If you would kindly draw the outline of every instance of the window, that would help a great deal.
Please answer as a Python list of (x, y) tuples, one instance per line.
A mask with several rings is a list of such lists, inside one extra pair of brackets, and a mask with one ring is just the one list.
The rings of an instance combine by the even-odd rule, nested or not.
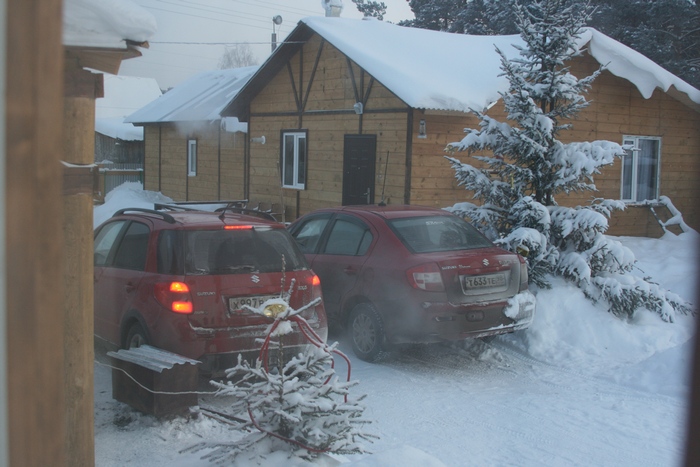
[(308, 268), (305, 260), (295, 246), (293, 238), (284, 228), (262, 229), (254, 229), (241, 230), (198, 230), (186, 231), (184, 239), (187, 251), (185, 263), (185, 275), (201, 275), (205, 274), (220, 275), (260, 273), (275, 273), (285, 271), (294, 271)]
[(388, 221), (389, 225), (408, 249), (415, 253), (429, 253), (441, 251), (454, 251), (490, 247), (494, 245), (480, 233), (470, 224), (457, 217), (447, 216), (433, 216), (429, 217), (419, 217), (401, 218)]
[(182, 232), (173, 230), (164, 230), (159, 233), (157, 252), (157, 270), (159, 274), (173, 274), (182, 275), (184, 272), (184, 268), (182, 250)]
[(283, 187), (299, 189), (305, 189), (307, 157), (306, 132), (282, 132), (282, 152), (281, 156), (282, 178)]
[(293, 234), (300, 248), (303, 253), (314, 253), (322, 234), (326, 227), (330, 216), (326, 216), (313, 218), (307, 221), (297, 230)]
[(197, 172), (197, 139), (189, 139), (188, 142), (188, 176), (196, 176)]
[(109, 256), (109, 254), (118, 236), (125, 224), (125, 221), (116, 221), (104, 225), (97, 234), (94, 240), (94, 266), (106, 266)]
[(623, 145), (629, 148), (622, 159), (622, 170), (621, 199), (627, 201), (640, 201), (657, 199), (659, 195), (658, 185), (659, 181), (660, 151), (661, 139), (653, 137), (625, 136), (623, 140)]
[(136, 222), (132, 222), (128, 227), (115, 254), (113, 266), (117, 268), (143, 271), (145, 267), (150, 230), (146, 225)]
[(361, 256), (366, 253), (373, 240), (373, 236), (369, 230), (365, 225), (338, 219), (334, 224), (325, 247), (324, 254), (337, 255)]

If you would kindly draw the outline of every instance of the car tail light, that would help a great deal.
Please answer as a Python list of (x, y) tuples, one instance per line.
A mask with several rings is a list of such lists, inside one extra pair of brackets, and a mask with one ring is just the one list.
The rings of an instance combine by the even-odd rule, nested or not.
[(318, 275), (314, 274), (313, 276), (309, 277), (308, 282), (311, 289), (311, 295), (310, 300), (313, 300), (319, 297), (322, 297), (321, 284), (320, 279)]
[(427, 263), (407, 270), (407, 277), (410, 285), (415, 288), (428, 291), (444, 291), (444, 286), (439, 266), (435, 263)]
[(189, 286), (182, 282), (165, 282), (155, 284), (155, 297), (157, 301), (172, 312), (184, 314), (191, 314), (193, 311), (193, 307)]
[(254, 226), (250, 225), (225, 225), (223, 230), (252, 230)]
[(529, 279), (527, 262), (521, 258), (520, 261), (520, 283), (519, 292), (524, 292), (522, 291), (528, 290), (528, 285)]
[[(318, 298), (322, 297), (321, 285), (320, 278), (315, 274), (307, 277), (304, 282), (305, 282), (308, 288), (306, 289), (310, 291), (309, 295), (305, 294), (304, 305)], [(308, 319), (313, 317), (315, 314), (315, 309), (311, 308), (302, 313), (302, 316)], [(308, 300), (305, 298), (308, 297)]]

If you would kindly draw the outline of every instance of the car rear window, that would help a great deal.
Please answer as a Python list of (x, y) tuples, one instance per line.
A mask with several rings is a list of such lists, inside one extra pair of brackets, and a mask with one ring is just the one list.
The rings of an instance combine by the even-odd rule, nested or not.
[(280, 272), (284, 269), (288, 271), (306, 268), (305, 260), (295, 245), (294, 241), (285, 229), (249, 229), (245, 230), (209, 230), (185, 231), (186, 260), (185, 265), (186, 274), (235, 274), (255, 272), (262, 273)]
[(422, 217), (401, 218), (388, 221), (389, 225), (406, 247), (414, 253), (424, 253), (481, 248), (494, 246), (491, 242), (470, 224), (459, 218), (451, 216), (426, 216)]

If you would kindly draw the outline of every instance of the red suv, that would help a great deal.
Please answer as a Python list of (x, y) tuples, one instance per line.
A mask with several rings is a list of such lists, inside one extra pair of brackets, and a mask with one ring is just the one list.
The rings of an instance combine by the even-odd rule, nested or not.
[[(278, 297), (294, 283), (290, 306), (297, 309), (321, 296), (319, 281), (283, 225), (273, 220), (224, 209), (220, 212), (198, 211), (175, 206), (159, 205), (154, 210), (137, 208), (123, 209), (96, 229), (94, 238), (95, 320), (95, 335), (111, 344), (124, 348), (147, 344), (202, 361), (201, 369), (208, 373), (217, 373), (234, 365), (240, 352), (247, 358), (256, 357), (270, 320), (241, 308), (245, 305), (257, 307), (268, 299)], [(321, 303), (303, 312), (304, 317), (324, 340), (328, 334), (324, 307)], [(290, 357), (308, 343), (296, 326), (295, 332), (284, 336), (285, 355)]]
[(535, 298), (528, 290), (527, 265), (521, 256), (495, 246), (467, 222), (443, 210), (414, 206), (348, 206), (336, 208), (321, 209), (301, 217), (290, 226), (290, 230), (313, 269), (321, 279), (325, 307), (330, 322), (349, 328), (354, 352), (362, 359), (373, 362), (389, 344), (435, 342), (508, 333), (528, 327), (534, 318)]

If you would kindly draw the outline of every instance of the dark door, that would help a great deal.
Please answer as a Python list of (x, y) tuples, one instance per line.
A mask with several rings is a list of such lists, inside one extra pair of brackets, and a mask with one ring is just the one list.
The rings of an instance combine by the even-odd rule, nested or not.
[(345, 135), (344, 144), (343, 187), (342, 205), (361, 205), (374, 204), (375, 180), (376, 140), (376, 135)]

